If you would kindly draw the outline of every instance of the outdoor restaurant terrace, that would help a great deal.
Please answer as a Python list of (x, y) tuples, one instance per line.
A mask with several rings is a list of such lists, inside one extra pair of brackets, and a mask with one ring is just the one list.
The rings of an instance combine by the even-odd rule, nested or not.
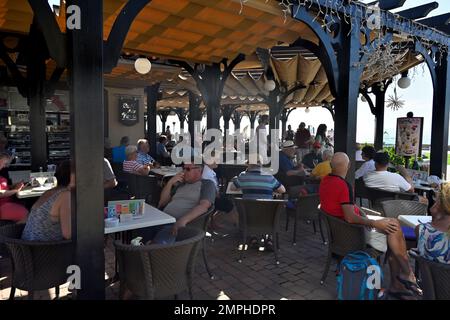
[[(149, 142), (148, 154), (155, 157), (160, 134), (157, 129), (158, 116), (164, 133), (169, 115), (178, 115), (181, 133), (190, 132), (194, 144), (195, 122), (206, 116), (206, 129), (221, 129), (221, 117), (226, 131), (231, 120), (239, 133), (242, 117), (249, 117), (252, 133), (259, 115), (268, 114), (268, 129), (279, 129), (284, 135), (290, 112), (299, 108), (322, 107), (330, 112), (334, 121), (333, 151), (347, 153), (350, 166), (345, 178), (353, 187), (360, 204), (371, 214), (396, 218), (405, 226), (414, 227), (421, 221), (431, 221), (426, 207), (413, 205), (393, 217), (382, 200), (406, 201), (418, 198), (398, 193), (381, 194), (355, 183), (355, 171), (362, 165), (355, 160), (358, 98), (363, 96), (375, 118), (374, 150), (383, 149), (384, 120), (389, 110), (385, 105), (387, 88), (392, 85), (405, 86), (412, 69), (425, 63), (430, 73), (433, 86), (433, 103), (430, 160), (426, 175), (446, 180), (450, 105), (448, 54), (450, 13), (426, 18), (439, 4), (435, 2), (403, 10), (404, 0), (380, 0), (370, 4), (353, 0), (71, 0), (62, 0), (57, 4), (40, 0), (0, 0), (0, 82), (8, 96), (5, 100), (4, 121), (12, 139), (20, 132), (11, 123), (12, 102), (17, 100), (27, 115), (28, 144), (29, 164), (17, 167), (34, 172), (59, 164), (62, 159), (50, 157), (55, 148), (48, 139), (65, 143), (66, 157), (72, 161), (76, 184), (71, 191), (71, 239), (48, 244), (44, 254), (21, 238), (23, 225), (0, 220), (0, 299), (27, 297), (37, 299), (60, 297), (83, 299), (118, 299), (124, 295), (123, 281), (147, 298), (170, 298), (180, 293), (179, 287), (173, 292), (161, 285), (160, 291), (148, 288), (173, 276), (186, 289), (179, 297), (198, 299), (336, 299), (333, 258), (364, 248), (363, 228), (351, 228), (346, 221), (335, 221), (319, 210), (318, 180), (313, 196), (298, 199), (298, 191), (283, 175), (286, 194), (266, 207), (258, 202), (248, 208), (228, 186), (247, 166), (219, 164), (217, 171), (219, 194), (233, 203), (240, 217), (239, 228), (222, 216), (215, 220), (223, 228), (213, 229), (214, 204), (193, 221), (196, 228), (186, 228), (180, 235), (179, 248), (162, 254), (140, 251), (129, 244), (138, 229), (176, 223), (176, 218), (157, 208), (165, 187), (179, 169), (170, 167), (154, 168), (149, 181), (122, 173), (122, 163), (113, 164), (114, 173), (128, 194), (117, 201), (142, 201), (141, 219), (107, 226), (102, 213), (108, 205), (103, 183), (105, 139), (116, 141), (127, 135), (135, 139), (146, 138)], [(246, 244), (246, 234), (259, 228), (245, 230), (243, 218), (260, 211), (272, 212), (274, 222), (261, 233), (274, 235), (264, 241), (274, 242), (270, 250), (257, 243)], [(82, 271), (81, 290), (67, 290), (67, 281), (59, 283), (48, 274), (33, 271), (38, 261), (45, 270), (51, 264), (46, 255), (62, 258), (53, 264), (65, 272), (67, 265), (75, 265)], [(432, 196), (437, 189), (416, 181), (415, 192)], [(132, 104), (134, 117), (121, 117), (117, 105)], [(20, 200), (27, 199), (28, 210), (38, 199), (38, 194), (17, 194)], [(277, 138), (277, 146), (269, 150), (272, 157), (289, 144)], [(58, 126), (49, 126), (48, 113), (57, 114)], [(27, 250), (20, 267), (14, 250)], [(65, 117), (66, 137), (60, 138), (61, 117)], [(416, 275), (427, 264), (418, 258), (415, 267)], [(440, 282), (449, 284), (450, 275), (447, 267)], [(175, 268), (184, 263), (189, 264), (183, 272)], [(309, 185), (308, 177), (294, 186)], [(383, 271), (388, 275), (389, 265), (381, 263)], [(145, 274), (145, 279), (133, 278), (133, 274)], [(46, 110), (52, 104), (57, 107), (57, 112)], [(170, 272), (187, 273), (186, 279)], [(416, 221), (406, 216), (425, 216)], [(294, 201), (293, 207), (287, 206), (287, 200)], [(119, 238), (124, 244), (114, 244)]]

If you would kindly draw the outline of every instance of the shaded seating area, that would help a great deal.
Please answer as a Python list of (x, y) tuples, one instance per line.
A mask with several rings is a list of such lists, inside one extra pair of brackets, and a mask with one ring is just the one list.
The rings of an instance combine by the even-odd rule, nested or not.
[(370, 204), (370, 208), (375, 211), (382, 212), (382, 207), (381, 203), (386, 200), (407, 200), (411, 201), (417, 199), (417, 194), (408, 192), (397, 192), (387, 191), (382, 189), (372, 188), (365, 187), (366, 189), (368, 199)]
[(190, 299), (193, 299), (192, 290), (192, 284), (196, 258), (201, 242), (204, 237), (204, 231), (195, 228), (185, 227), (178, 230), (176, 242), (170, 245), (147, 245), (139, 246), (125, 245), (118, 241), (114, 243), (117, 253), (119, 265), (119, 270), (121, 278), (120, 283), (120, 297), (123, 297), (127, 288), (134, 295), (140, 299), (149, 299), (166, 298), (177, 295), (184, 291), (188, 291)]

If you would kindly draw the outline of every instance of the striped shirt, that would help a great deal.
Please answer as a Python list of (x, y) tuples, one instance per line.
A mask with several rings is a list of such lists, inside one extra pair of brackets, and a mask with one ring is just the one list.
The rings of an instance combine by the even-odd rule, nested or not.
[(123, 170), (124, 172), (133, 173), (137, 173), (139, 169), (140, 169), (144, 166), (143, 165), (134, 160), (130, 161), (126, 160), (123, 163)]
[(141, 164), (144, 165), (150, 164), (150, 163), (154, 162), (154, 159), (148, 154), (140, 152), (138, 152), (137, 159), (136, 161)]
[(241, 189), (243, 194), (243, 199), (273, 199), (273, 192), (281, 186), (281, 184), (276, 178), (271, 175), (262, 174), (260, 169), (252, 169), (241, 173), (233, 182), (236, 188)]

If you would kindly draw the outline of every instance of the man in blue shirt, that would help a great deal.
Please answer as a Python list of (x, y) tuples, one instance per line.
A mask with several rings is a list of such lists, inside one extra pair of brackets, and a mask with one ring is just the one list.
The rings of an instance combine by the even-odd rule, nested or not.
[(279, 154), (279, 172), (287, 176), (304, 176), (305, 172), (302, 165), (295, 165), (292, 160), (295, 156), (296, 151), (296, 147), (293, 141), (285, 141), (283, 144), (282, 149)]
[(230, 190), (242, 190), (243, 195), (242, 199), (273, 199), (273, 192), (280, 193), (285, 193), (286, 191), (284, 187), (276, 178), (271, 175), (261, 173), (261, 164), (260, 162), (257, 164), (249, 164), (248, 169), (240, 174), (237, 178), (233, 179), (233, 183)]
[(112, 149), (112, 159), (114, 163), (124, 163), (122, 162), (126, 160), (125, 148), (129, 145), (129, 137), (127, 136), (123, 136), (120, 141), (120, 145)]
[(141, 164), (144, 165), (153, 164), (155, 160), (148, 154), (149, 150), (149, 144), (147, 140), (145, 139), (139, 139), (137, 143), (138, 153), (137, 159), (136, 161)]

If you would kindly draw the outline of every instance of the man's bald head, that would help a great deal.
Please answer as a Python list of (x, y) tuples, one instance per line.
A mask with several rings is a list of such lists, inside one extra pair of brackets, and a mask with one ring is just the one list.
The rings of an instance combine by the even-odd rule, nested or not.
[(339, 176), (344, 177), (346, 176), (348, 169), (350, 160), (346, 154), (342, 152), (338, 152), (333, 155), (333, 156), (331, 160), (332, 173)]

